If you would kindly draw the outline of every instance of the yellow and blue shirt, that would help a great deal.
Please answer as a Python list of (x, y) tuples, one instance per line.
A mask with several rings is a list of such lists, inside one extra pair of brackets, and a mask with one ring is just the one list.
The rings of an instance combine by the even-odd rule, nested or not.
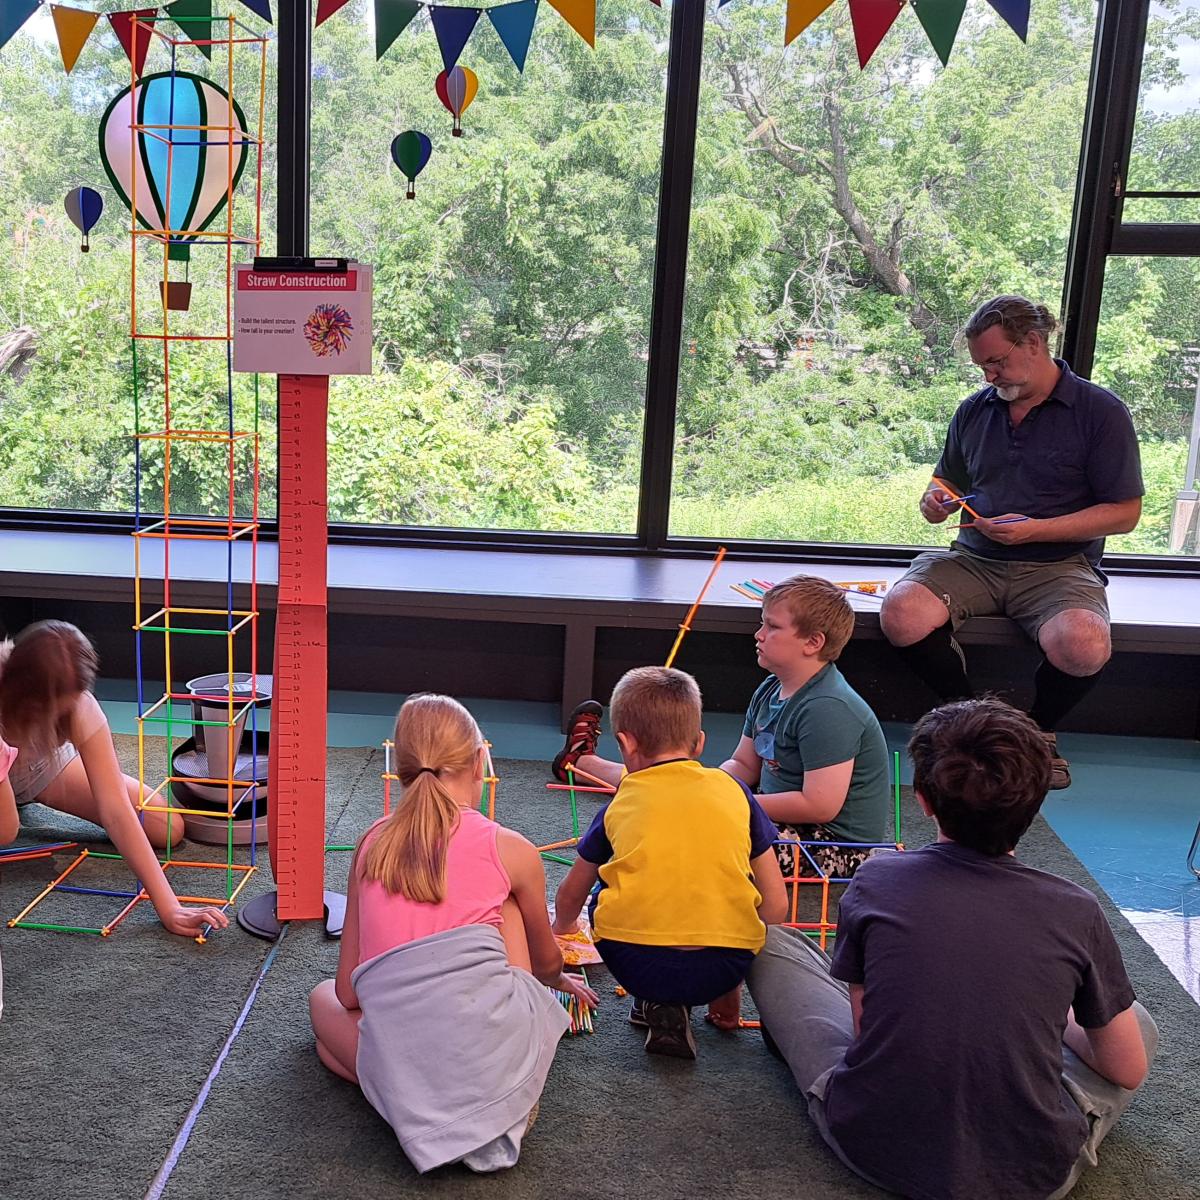
[(686, 947), (724, 947), (759, 951), (765, 939), (765, 928), (756, 911), (762, 898), (753, 881), (751, 861), (771, 848), (779, 833), (745, 786), (723, 771), (689, 760), (671, 760), (625, 775), (615, 795), (598, 814), (577, 847), (580, 857), (598, 867), (602, 886), (592, 911), (596, 938), (646, 945)]

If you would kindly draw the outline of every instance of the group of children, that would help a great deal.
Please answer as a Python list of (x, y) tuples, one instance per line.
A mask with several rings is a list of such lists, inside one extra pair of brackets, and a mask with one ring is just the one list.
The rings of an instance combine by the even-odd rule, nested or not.
[[(478, 813), (487, 753), (477, 724), (448, 696), (415, 695), (399, 710), (394, 740), (402, 792), (392, 814), (365, 831), (352, 861), (337, 976), (312, 990), (310, 1010), (320, 1061), (361, 1088), (420, 1172), (455, 1161), (482, 1172), (515, 1164), (568, 1018), (548, 987), (595, 1007), (598, 996), (564, 965), (555, 936), (573, 933), (585, 904), (603, 962), (631, 997), (630, 1023), (644, 1030), (646, 1051), (694, 1059), (691, 1007), (705, 1005), (718, 1028), (737, 1028), (744, 981), (760, 1012), (766, 1045), (789, 1065), (820, 1134), (848, 1167), (873, 1183), (904, 1195), (938, 1199), (1064, 1197), (1146, 1075), (1158, 1032), (1135, 998), (1097, 899), (1078, 885), (1019, 864), (1013, 854), (1049, 787), (1051, 753), (1030, 718), (998, 700), (968, 700), (936, 708), (918, 723), (909, 746), (918, 803), (937, 822), (938, 841), (918, 851), (883, 851), (890, 814), (886, 745), (877, 719), (835, 666), (853, 628), (853, 612), (840, 588), (800, 575), (769, 590), (754, 645), (767, 678), (751, 700), (739, 744), (719, 769), (702, 766), (701, 692), (687, 673), (650, 666), (627, 672), (612, 694), (609, 716), (621, 763), (597, 755), (602, 707), (591, 700), (576, 708), (554, 774), (578, 768), (616, 788), (582, 837), (549, 919), (543, 863), (531, 842)], [(134, 810), (137, 783), (121, 776), (107, 728), (89, 689), (96, 665), (84, 638), (67, 625), (27, 630), (0, 662), (0, 732), (19, 753), (0, 750), (0, 836), (15, 834), (16, 804), (35, 798), (102, 823), (143, 880), (165, 925), (178, 933), (226, 920), (212, 909), (183, 909), (170, 892)], [(786, 920), (785, 873), (802, 872), (810, 854), (827, 875), (853, 878), (842, 897), (832, 960)]]
[[(759, 1008), (766, 1045), (789, 1065), (822, 1137), (849, 1168), (880, 1187), (931, 1200), (1064, 1197), (1145, 1077), (1158, 1032), (1134, 996), (1100, 903), (1081, 886), (1020, 864), (1012, 853), (1040, 807), (1050, 782), (1050, 750), (1031, 719), (997, 699), (943, 705), (919, 721), (909, 745), (918, 802), (938, 826), (937, 842), (916, 852), (885, 850), (889, 812), (885, 742), (877, 720), (834, 665), (853, 628), (846, 595), (829, 582), (799, 575), (768, 591), (755, 641), (759, 664), (771, 673), (751, 701), (739, 745), (719, 769), (702, 766), (701, 696), (694, 679), (680, 671), (647, 666), (627, 672), (613, 692), (608, 715), (622, 762), (598, 756), (601, 706), (592, 700), (577, 707), (552, 771), (562, 779), (574, 767), (616, 788), (577, 845), (578, 857), (556, 893), (552, 932), (569, 935), (587, 905), (598, 950), (613, 977), (632, 997), (629, 1017), (650, 1052), (695, 1058), (690, 1009), (701, 1004), (721, 1028), (737, 1027), (743, 981)], [(402, 707), (395, 732), (404, 792), (394, 815), (368, 830), (354, 859), (338, 976), (313, 991), (311, 1007), (320, 1058), (339, 1074), (359, 1081), (419, 1169), (457, 1160), (482, 1171), (513, 1162), (532, 1119), (557, 1034), (544, 993), (525, 995), (535, 980), (596, 1000), (563, 970), (544, 905), (544, 875), (533, 846), (475, 811), (484, 768), (479, 730), (452, 700), (422, 695)], [(474, 977), (526, 998), (499, 1023), (470, 1037), (526, 1047), (518, 1068), (485, 1081), (447, 1070), (430, 1011), (416, 1011), (426, 955), (457, 964), (443, 974), (436, 1006), (453, 1018)], [(841, 900), (833, 959), (788, 925), (783, 869), (803, 871), (808, 854), (830, 875), (853, 877)], [(413, 737), (415, 715), (433, 704), (456, 712), (459, 746)], [(458, 940), (487, 937), (486, 964), (459, 967)], [(375, 1002), (361, 984), (394, 956), (401, 960)], [(397, 846), (393, 875), (382, 868), (384, 835)], [(453, 1144), (428, 1150), (433, 1129), (454, 1130)]]

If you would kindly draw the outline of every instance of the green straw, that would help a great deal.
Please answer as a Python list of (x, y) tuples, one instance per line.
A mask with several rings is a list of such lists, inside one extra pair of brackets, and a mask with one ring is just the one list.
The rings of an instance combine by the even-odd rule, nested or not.
[(901, 789), (900, 766), (900, 753), (896, 751), (893, 758), (894, 770), (895, 821), (895, 842), (900, 845), (901, 839)]
[(17, 928), (90, 934), (103, 936), (104, 930), (100, 928), (77, 927), (65, 925), (47, 923), (19, 922), (12, 927)]

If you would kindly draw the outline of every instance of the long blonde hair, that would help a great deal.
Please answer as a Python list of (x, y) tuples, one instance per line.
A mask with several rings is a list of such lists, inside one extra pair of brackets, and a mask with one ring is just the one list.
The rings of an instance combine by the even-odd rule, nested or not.
[(446, 856), (449, 840), (459, 816), (458, 805), (446, 789), (441, 776), (471, 769), (484, 740), (472, 715), (454, 699), (443, 695), (422, 694), (409, 697), (398, 713), (394, 734), (395, 754), (394, 770), (402, 785), (402, 793), (390, 819), (379, 830), (364, 853), (362, 868), (363, 878), (380, 882), (389, 893), (399, 893), (413, 901), (440, 903), (445, 897)]

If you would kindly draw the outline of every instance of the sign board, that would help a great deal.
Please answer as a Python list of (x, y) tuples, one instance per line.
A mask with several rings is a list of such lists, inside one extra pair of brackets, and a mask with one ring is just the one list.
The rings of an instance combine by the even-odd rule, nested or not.
[(248, 264), (235, 267), (233, 365), (234, 371), (302, 375), (370, 374), (372, 341), (372, 266), (350, 262), (345, 270), (293, 269), (256, 269)]

